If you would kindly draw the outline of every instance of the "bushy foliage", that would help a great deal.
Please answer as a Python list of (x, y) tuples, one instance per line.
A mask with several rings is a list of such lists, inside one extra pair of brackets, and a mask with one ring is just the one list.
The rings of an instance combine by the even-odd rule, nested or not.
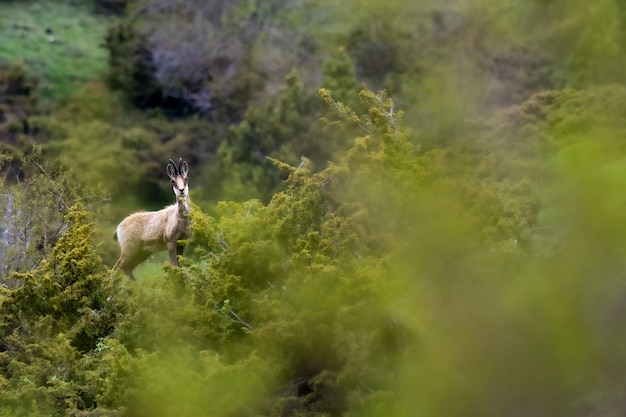
[(22, 161), (3, 154), (3, 165), (2, 200), (0, 204), (2, 212), (2, 238), (0, 242), (0, 257), (3, 267), (0, 278), (3, 285), (13, 286), (13, 278), (9, 274), (14, 271), (27, 271), (34, 267), (47, 256), (67, 227), (65, 217), (72, 206), (79, 201), (92, 206), (106, 198), (106, 194), (95, 188), (87, 188), (85, 184), (75, 180), (75, 171), (69, 171), (41, 162), (40, 152), (36, 150), (29, 155), (22, 155)]
[[(353, 189), (343, 163), (315, 174), (304, 160), (298, 167), (275, 161), (288, 175), (286, 191), (276, 193), (266, 207), (257, 201), (219, 204), (219, 220), (215, 221), (194, 210), (194, 243), (201, 261), (171, 270), (165, 282), (152, 293), (138, 294), (143, 300), (120, 328), (120, 339), (138, 352), (138, 381), (130, 383), (138, 393), (139, 404), (168, 404), (150, 409), (159, 415), (166, 415), (183, 407), (196, 416), (208, 408), (218, 414), (237, 412), (243, 415), (252, 415), (261, 410), (268, 415), (338, 413), (367, 403), (368, 391), (386, 391), (394, 373), (391, 368), (384, 376), (378, 373), (390, 360), (386, 351), (392, 356), (402, 347), (403, 328), (393, 324), (378, 296), (388, 292), (393, 283), (387, 282), (378, 262), (381, 246), (365, 233), (375, 233), (367, 212), (368, 201), (352, 200), (358, 194), (355, 190), (344, 196), (343, 191)], [(161, 397), (166, 385), (176, 380), (153, 370), (159, 369), (163, 360), (174, 361), (183, 381), (198, 380), (199, 384), (187, 385), (185, 400)], [(243, 387), (242, 397), (248, 401), (231, 401), (221, 393), (235, 387)], [(372, 132), (380, 130), (380, 140), (397, 140), (385, 136), (387, 120), (372, 121)], [(393, 160), (391, 153), (403, 147), (388, 146), (379, 153)], [(218, 387), (212, 381), (216, 376), (226, 381)], [(223, 398), (217, 404), (202, 398)], [(367, 103), (376, 105), (377, 101), (372, 99)]]
[(35, 91), (37, 86), (37, 78), (27, 73), (25, 66), (22, 62), (15, 62), (8, 64), (0, 65), (0, 139), (3, 144), (3, 148), (16, 144), (19, 133), (28, 133), (29, 129), (27, 119), (30, 115), (34, 113), (37, 102), (37, 95)]
[[(537, 25), (549, 25), (557, 21), (561, 23), (548, 33), (537, 32), (528, 34), (531, 40), (547, 40), (544, 47), (556, 60), (559, 69), (566, 77), (567, 84), (583, 87), (604, 83), (625, 82), (620, 68), (623, 64), (624, 8), (620, 3), (605, 1), (598, 2), (590, 9), (584, 7), (582, 2), (557, 1), (550, 4), (529, 3), (527, 8), (521, 8), (523, 19), (519, 22), (525, 25), (531, 22)], [(602, 26), (602, 35), (597, 31)]]
[[(92, 242), (98, 236), (84, 209), (71, 203), (91, 195), (75, 185), (76, 174), (24, 162), (16, 189), (7, 181), (2, 191), (19, 210), (4, 219), (26, 243), (0, 287), (0, 406), (6, 415), (217, 416), (391, 416), (614, 415), (623, 406), (625, 344), (622, 330), (624, 249), (624, 111), (626, 91), (620, 84), (586, 87), (607, 80), (619, 83), (623, 9), (614, 2), (512, 2), (504, 7), (497, 1), (423, 2), (351, 0), (335, 5), (325, 1), (209, 2), (190, 0), (137, 0), (109, 32), (110, 83), (148, 112), (135, 110), (104, 86), (94, 82), (49, 113), (27, 119), (34, 130), (27, 139), (45, 142), (43, 155), (78, 170), (94, 191), (97, 181), (118, 192), (112, 219), (128, 214), (134, 197), (156, 207), (170, 198), (162, 160), (183, 155), (191, 164), (193, 233), (180, 267), (160, 266), (152, 260), (136, 284), (102, 265), (109, 255)], [(388, 87), (394, 101), (384, 91), (355, 93), (362, 84)], [(37, 246), (45, 225), (54, 227)], [(290, 12), (297, 5), (306, 18)]]
[[(99, 340), (112, 334), (121, 305), (117, 298), (116, 284), (102, 263), (99, 249), (92, 245), (94, 228), (81, 204), (77, 203), (68, 212), (65, 218), (67, 227), (48, 257), (37, 267), (28, 272), (12, 273), (11, 279), (17, 283), (14, 289), (3, 289), (0, 299), (1, 322), (0, 327), (0, 378), (2, 385), (3, 408), (17, 415), (68, 415), (95, 408), (99, 397), (105, 389), (104, 381), (94, 379), (93, 374), (98, 366), (97, 362), (90, 360), (90, 355), (98, 356)], [(119, 415), (113, 412), (108, 415)]]
[[(346, 124), (344, 131), (357, 127), (363, 134), (347, 154), (316, 174), (305, 159), (298, 166), (272, 161), (287, 174), (286, 190), (275, 193), (267, 206), (254, 199), (243, 203), (221, 202), (215, 220), (196, 209), (192, 212), (194, 261), (169, 270), (166, 280), (136, 294), (137, 306), (118, 329), (121, 341), (132, 351), (138, 376), (129, 380), (133, 414), (146, 407), (159, 416), (185, 409), (195, 416), (210, 408), (214, 414), (227, 414), (304, 415), (386, 413), (393, 409), (399, 394), (397, 383), (403, 372), (401, 363), (416, 349), (417, 329), (394, 305), (408, 279), (416, 278), (392, 267), (415, 242), (415, 230), (422, 230), (427, 252), (444, 258), (436, 264), (443, 268), (464, 250), (472, 253), (496, 242), (509, 239), (508, 232), (486, 234), (484, 240), (469, 243), (464, 236), (488, 228), (481, 219), (497, 223), (507, 213), (471, 211), (459, 216), (467, 199), (478, 207), (488, 208), (494, 204), (473, 195), (454, 196), (455, 188), (439, 188), (447, 182), (461, 181), (457, 173), (442, 170), (437, 155), (419, 153), (398, 126), (400, 115), (387, 95), (362, 92), (363, 105), (369, 109), (368, 114), (358, 114), (322, 89), (321, 95), (334, 113), (332, 126)], [(243, 386), (242, 401), (231, 401), (226, 393), (235, 386)], [(454, 226), (465, 224), (461, 232), (444, 223), (457, 216)], [(181, 393), (175, 381), (185, 381), (186, 389)], [(460, 238), (459, 245), (449, 245), (446, 239)], [(213, 384), (217, 377), (225, 381), (221, 387)], [(204, 398), (223, 398), (217, 404)], [(418, 269), (431, 268), (427, 262)], [(436, 213), (444, 217), (437, 222)]]
[(198, 114), (222, 121), (238, 122), (246, 106), (254, 95), (254, 91), (262, 88), (262, 78), (252, 56), (252, 48), (260, 33), (272, 26), (272, 17), (286, 6), (280, 1), (268, 7), (238, 2), (211, 2), (183, 1), (164, 2), (154, 7), (147, 1), (138, 1), (134, 6), (133, 18), (128, 18), (110, 28), (106, 41), (110, 57), (110, 78), (112, 87), (122, 89), (135, 103), (144, 108), (159, 107), (174, 115)]
[(109, 64), (110, 72), (108, 76), (108, 82), (113, 89), (124, 90), (131, 100), (141, 107), (150, 107), (153, 100), (160, 100), (161, 92), (151, 73), (153, 66), (146, 42), (146, 37), (140, 34), (131, 22), (123, 21), (109, 28), (105, 40), (109, 55)]
[(271, 167), (268, 157), (283, 159), (291, 163), (296, 162), (301, 155), (314, 155), (318, 163), (323, 166), (332, 153), (331, 149), (321, 148), (327, 143), (321, 141), (321, 126), (314, 122), (314, 115), (320, 113), (322, 103), (318, 98), (305, 90), (296, 74), (292, 74), (287, 80), (287, 85), (273, 100), (261, 107), (252, 107), (247, 110), (242, 123), (230, 130), (228, 142), (223, 142), (219, 151), (218, 165), (212, 170), (222, 189), (218, 194), (227, 200), (253, 196), (267, 200), (280, 185), (282, 179), (279, 172)]
[[(609, 233), (601, 220), (577, 227), (588, 208), (576, 203), (577, 211), (549, 197), (583, 164), (593, 176), (568, 197), (578, 199), (593, 190), (604, 217), (615, 221), (620, 200), (601, 191), (620, 186), (614, 174), (622, 172), (619, 158), (606, 170), (606, 145), (621, 156), (621, 147), (606, 138), (596, 145), (581, 140), (569, 126), (601, 116), (611, 136), (620, 131), (619, 119), (592, 105), (606, 90), (543, 93), (517, 109), (473, 127), (446, 148), (422, 152), (401, 124), (401, 114), (387, 94), (364, 91), (359, 95), (365, 114), (352, 109), (323, 89), (319, 93), (330, 111), (326, 129), (357, 133), (350, 149), (321, 171), (314, 170), (305, 158), (295, 165), (275, 160), (270, 161), (287, 176), (284, 190), (275, 193), (266, 205), (257, 200), (218, 203), (215, 219), (196, 206), (192, 209), (193, 238), (181, 267), (167, 267), (164, 276), (147, 277), (138, 284), (113, 279), (101, 263), (101, 253), (89, 243), (94, 231), (80, 208), (70, 210), (67, 230), (40, 267), (14, 276), (19, 285), (2, 293), (3, 388), (13, 414), (169, 415), (183, 413), (195, 415), (411, 415), (418, 406), (422, 415), (506, 414), (519, 405), (517, 393), (524, 392), (526, 412), (547, 416), (564, 406), (579, 410), (573, 399), (607, 385), (592, 376), (609, 368), (589, 365), (591, 358), (605, 356), (618, 361), (624, 354), (612, 329), (613, 311), (582, 314), (600, 326), (590, 342), (578, 308), (586, 274), (594, 271), (598, 278), (588, 303), (613, 287), (612, 272), (623, 264), (611, 249), (604, 254), (602, 267), (592, 267), (599, 240), (575, 238), (588, 227), (600, 236)], [(558, 225), (572, 237), (553, 247), (516, 245), (515, 239), (546, 237), (540, 227)], [(584, 162), (575, 156), (582, 147), (604, 157)], [(624, 102), (621, 89), (612, 89), (615, 109)], [(622, 238), (611, 238), (602, 248), (622, 247)], [(560, 224), (541, 216), (561, 212)], [(596, 400), (584, 398), (584, 407), (598, 408)], [(577, 254), (575, 266), (570, 265), (568, 250)], [(449, 394), (462, 401), (462, 406), (448, 400)], [(587, 379), (571, 378), (577, 371)]]
[[(325, 106), (317, 93), (306, 88), (298, 73), (290, 73), (285, 80), (286, 84), (277, 94), (263, 105), (248, 108), (240, 124), (231, 128), (227, 139), (220, 147), (216, 166), (210, 172), (209, 182), (218, 184), (222, 188), (216, 194), (227, 200), (241, 200), (242, 196), (258, 198), (267, 202), (275, 191), (280, 189), (284, 175), (275, 169), (268, 158), (274, 158), (293, 165), (297, 165), (304, 156), (314, 171), (322, 171), (330, 161), (349, 148), (350, 144), (344, 137), (346, 132), (327, 131), (319, 121), (325, 113)], [(354, 67), (344, 50), (339, 50), (326, 61), (323, 73), (322, 85), (330, 89), (337, 98), (348, 103), (353, 103), (358, 110), (364, 109), (358, 99), (359, 86), (356, 77)]]

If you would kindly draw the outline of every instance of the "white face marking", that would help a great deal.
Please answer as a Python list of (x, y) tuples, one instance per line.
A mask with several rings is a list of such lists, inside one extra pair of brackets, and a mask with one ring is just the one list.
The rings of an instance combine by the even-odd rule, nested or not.
[(173, 186), (173, 190), (176, 196), (182, 196), (187, 197), (188, 195), (188, 183), (187, 178), (180, 175), (178, 175), (172, 179)]

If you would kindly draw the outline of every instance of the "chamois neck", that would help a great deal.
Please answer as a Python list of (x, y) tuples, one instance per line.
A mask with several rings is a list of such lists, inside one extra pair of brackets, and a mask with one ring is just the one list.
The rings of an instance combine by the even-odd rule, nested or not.
[(178, 211), (180, 215), (185, 216), (189, 214), (190, 208), (189, 202), (190, 202), (188, 194), (177, 198), (177, 203)]

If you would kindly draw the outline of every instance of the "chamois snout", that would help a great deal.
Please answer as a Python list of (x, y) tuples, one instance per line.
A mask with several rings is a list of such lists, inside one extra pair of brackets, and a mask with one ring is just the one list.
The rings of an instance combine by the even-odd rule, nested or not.
[(174, 192), (179, 194), (181, 195), (185, 195), (186, 193), (186, 187), (180, 188), (178, 186), (174, 186)]

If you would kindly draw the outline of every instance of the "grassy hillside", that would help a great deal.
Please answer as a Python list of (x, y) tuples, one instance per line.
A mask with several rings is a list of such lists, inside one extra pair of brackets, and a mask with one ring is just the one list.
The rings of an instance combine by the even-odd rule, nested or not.
[(107, 66), (107, 51), (100, 46), (108, 19), (94, 14), (88, 2), (79, 2), (39, 1), (17, 1), (13, 2), (0, 2), (0, 32), (2, 39), (0, 43), (0, 62), (4, 61), (23, 60), (30, 71), (40, 78), (40, 95), (45, 100), (56, 99), (71, 92), (84, 83), (98, 78)]

